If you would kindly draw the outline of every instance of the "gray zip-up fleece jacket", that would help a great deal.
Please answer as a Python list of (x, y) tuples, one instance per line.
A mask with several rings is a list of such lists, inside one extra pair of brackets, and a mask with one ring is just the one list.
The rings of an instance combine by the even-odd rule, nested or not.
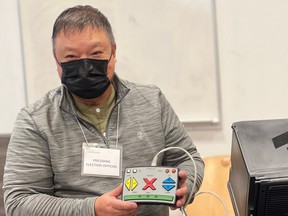
[[(204, 164), (190, 138), (185, 132), (184, 127), (159, 89), (154, 86), (140, 85), (121, 80), (115, 75), (114, 83), (117, 93), (116, 104), (111, 113), (107, 125), (105, 138), (95, 127), (77, 116), (73, 101), (68, 91), (62, 86), (49, 92), (39, 101), (21, 110), (17, 118), (8, 148), (4, 177), (3, 187), (6, 212), (8, 216), (94, 216), (94, 204), (96, 197), (113, 189), (121, 183), (121, 178), (94, 177), (81, 175), (82, 145), (85, 140), (75, 117), (77, 117), (89, 142), (98, 143), (108, 142), (112, 144), (116, 142), (118, 108), (119, 110), (119, 120), (118, 143), (123, 147), (122, 168), (134, 166), (150, 166), (153, 158), (160, 149), (172, 146), (177, 146), (186, 149), (194, 157), (197, 167), (197, 190), (202, 182), (204, 170)], [(182, 151), (172, 150), (162, 154), (159, 161), (162, 165), (175, 166), (185, 170), (189, 176), (187, 182), (188, 187), (191, 192), (194, 175), (193, 163)], [(162, 216), (169, 215), (168, 206), (158, 205), (141, 205), (137, 215)]]

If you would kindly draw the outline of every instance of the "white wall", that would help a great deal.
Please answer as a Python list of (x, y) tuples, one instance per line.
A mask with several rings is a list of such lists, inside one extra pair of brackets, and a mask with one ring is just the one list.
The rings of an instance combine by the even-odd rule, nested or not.
[[(26, 101), (25, 96), (24, 79), (23, 66), (21, 46), (21, 41), (20, 32), (18, 11), (17, 0), (9, 0), (11, 1), (0, 0), (1, 11), (0, 14), (0, 24), (1, 28), (0, 41), (0, 91), (1, 98), (0, 103), (0, 133), (11, 133), (17, 113), (18, 113), (20, 108), (24, 106)], [(5, 111), (9, 110), (9, 113), (5, 112)]]
[(235, 0), (225, 1), (216, 0), (217, 10), (218, 32), (219, 48), (222, 101), (223, 123), (223, 129), (218, 131), (191, 132), (191, 137), (195, 136), (194, 140), (203, 156), (226, 153), (230, 153), (231, 139), (231, 124), (236, 121), (256, 119), (285, 118), (288, 116), (288, 102), (287, 98), (288, 90), (288, 30), (287, 26), (288, 22), (288, 1), (284, 0), (279, 0), (275, 1), (269, 0), (245, 0), (239, 1)]
[[(202, 156), (206, 156), (218, 154), (229, 154), (231, 143), (231, 125), (234, 121), (257, 119), (282, 118), (286, 118), (288, 111), (288, 100), (285, 99), (288, 92), (288, 61), (286, 60), (288, 56), (288, 30), (287, 26), (288, 20), (288, 0), (279, 0), (275, 1), (269, 0), (244, 0), (240, 1), (232, 0), (216, 0), (218, 36), (219, 46), (220, 72), (222, 99), (222, 112), (223, 114), (222, 129), (215, 130), (189, 131)], [(15, 26), (18, 26), (17, 13), (16, 0), (5, 1), (1, 0), (6, 8), (2, 10), (0, 17), (1, 26), (8, 28), (8, 36), (4, 36), (6, 41), (8, 38), (10, 42), (2, 42), (3, 33), (0, 37), (1, 52), (0, 56), (1, 66), (1, 74), (10, 72), (15, 73), (18, 77), (22, 77), (22, 67), (19, 44), (19, 33)], [(11, 101), (11, 107), (18, 108), (18, 101), (13, 101), (14, 95), (10, 94), (11, 98), (6, 100)], [(10, 20), (9, 25), (5, 22), (7, 18), (3, 19), (3, 16), (10, 17), (12, 13), (14, 19)], [(16, 85), (24, 86), (22, 84), (11, 82), (8, 87), (11, 88)], [(6, 120), (4, 118), (4, 124), (11, 124)], [(3, 124), (3, 117), (1, 113), (1, 124)], [(2, 81), (0, 89), (3, 93)], [(4, 53), (2, 50), (8, 50)]]
[(117, 61), (116, 72), (122, 78), (138, 83), (149, 84), (153, 83), (161, 89), (181, 119), (194, 125), (200, 122), (207, 125), (216, 124), (219, 118), (217, 87), (217, 72), (215, 52), (215, 33), (213, 0), (179, 0), (175, 5), (175, 0), (147, 0), (143, 1), (127, 0), (111, 0), (107, 1), (99, 0), (68, 0), (64, 1), (54, 0), (26, 0), (21, 2), (20, 7), (27, 89), (28, 103), (32, 103), (41, 97), (50, 89), (57, 87), (60, 83), (59, 76), (55, 76), (56, 70), (56, 62), (52, 55), (51, 40), (51, 32), (53, 24), (59, 13), (72, 5), (83, 4), (89, 4), (98, 8), (108, 17), (113, 29), (117, 46)]

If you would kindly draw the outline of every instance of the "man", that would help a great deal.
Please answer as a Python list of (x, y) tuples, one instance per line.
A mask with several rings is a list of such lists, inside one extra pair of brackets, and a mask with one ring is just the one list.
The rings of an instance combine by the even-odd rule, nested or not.
[[(56, 61), (58, 74), (63, 85), (49, 92), (39, 101), (22, 109), (17, 118), (8, 149), (4, 177), (4, 196), (7, 215), (27, 215), (32, 216), (59, 215), (63, 216), (78, 215), (84, 216), (131, 215), (168, 215), (168, 207), (161, 205), (138, 205), (133, 202), (122, 201), (119, 197), (122, 192), (121, 179), (124, 167), (139, 166), (149, 166), (154, 156), (162, 149), (176, 146), (186, 149), (193, 157), (197, 165), (196, 188), (198, 190), (202, 182), (204, 166), (203, 162), (179, 120), (160, 90), (154, 86), (137, 85), (133, 83), (119, 79), (115, 73), (116, 53), (116, 46), (111, 27), (106, 17), (98, 10), (89, 6), (78, 6), (68, 9), (61, 13), (54, 23), (52, 39), (53, 43), (53, 53)], [(158, 160), (160, 165), (177, 166), (180, 170), (179, 175), (180, 181), (179, 188), (176, 192), (178, 198), (176, 208), (183, 206), (191, 190), (194, 179), (194, 171), (193, 164), (187, 155), (180, 151), (172, 150), (164, 153)]]

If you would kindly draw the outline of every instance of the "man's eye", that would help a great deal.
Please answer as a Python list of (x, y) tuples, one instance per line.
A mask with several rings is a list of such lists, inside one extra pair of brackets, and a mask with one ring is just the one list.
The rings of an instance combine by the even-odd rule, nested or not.
[(94, 52), (91, 54), (94, 56), (98, 56), (102, 54), (102, 52), (98, 51)]
[(76, 56), (74, 55), (66, 55), (65, 58), (76, 58)]

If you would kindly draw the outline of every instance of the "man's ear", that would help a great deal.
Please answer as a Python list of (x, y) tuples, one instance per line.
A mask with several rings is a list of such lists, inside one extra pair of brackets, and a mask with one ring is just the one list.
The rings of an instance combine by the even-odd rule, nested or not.
[(54, 51), (53, 50), (53, 55), (56, 63), (58, 75), (61, 80), (62, 74), (62, 68), (60, 63), (57, 59)]
[(116, 55), (116, 49), (117, 47), (115, 42), (112, 46), (112, 54), (114, 58), (115, 64), (117, 62)]
[(62, 68), (59, 64), (57, 60), (55, 60), (56, 62), (57, 69), (58, 75), (61, 80), (62, 77)]
[(59, 61), (57, 59), (55, 52), (55, 50), (53, 50), (53, 55), (55, 60), (57, 64), (57, 65), (61, 67), (61, 65)]

